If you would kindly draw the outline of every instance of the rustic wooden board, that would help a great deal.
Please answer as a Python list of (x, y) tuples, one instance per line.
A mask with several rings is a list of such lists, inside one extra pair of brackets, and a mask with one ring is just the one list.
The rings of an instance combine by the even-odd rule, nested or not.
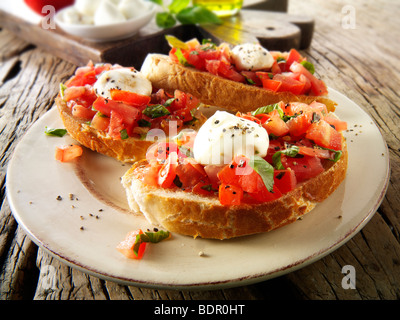
[(164, 34), (171, 34), (185, 40), (195, 37), (202, 38), (212, 38), (216, 43), (225, 42), (233, 44), (257, 41), (270, 50), (288, 50), (292, 48), (305, 49), (310, 45), (314, 26), (314, 20), (305, 16), (295, 16), (284, 13), (252, 10), (243, 10), (236, 16), (225, 18), (222, 25), (210, 25), (196, 26), (192, 25), (178, 26), (168, 29), (161, 29), (156, 26), (154, 21), (151, 22), (137, 34), (125, 40), (101, 43), (86, 40), (66, 34), (60, 28), (52, 29), (43, 29), (40, 23), (36, 24), (5, 11), (0, 8), (0, 26), (8, 29), (21, 38), (44, 49), (58, 57), (77, 65), (86, 64), (90, 59), (94, 62), (109, 62), (140, 67), (147, 53), (152, 52), (167, 53), (169, 48), (164, 38)]

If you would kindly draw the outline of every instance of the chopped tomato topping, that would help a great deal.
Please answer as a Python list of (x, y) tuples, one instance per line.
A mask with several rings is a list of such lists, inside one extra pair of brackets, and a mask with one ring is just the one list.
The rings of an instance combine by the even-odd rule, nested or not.
[(57, 161), (64, 162), (69, 162), (81, 156), (83, 152), (83, 150), (81, 146), (72, 144), (73, 145), (69, 145), (58, 147), (56, 147), (55, 157)]
[(221, 204), (224, 205), (229, 206), (236, 205), (240, 205), (241, 201), (243, 197), (243, 190), (239, 187), (233, 185), (225, 184), (221, 184), (219, 187), (219, 199)]
[[(296, 95), (313, 95), (318, 96), (327, 94), (327, 90), (326, 86), (322, 80), (316, 78), (308, 69), (314, 69), (311, 63), (306, 60), (297, 50), (292, 49), (288, 52), (270, 52), (274, 59), (272, 66), (264, 70), (260, 70), (255, 72), (238, 70), (231, 60), (229, 47), (225, 42), (218, 46), (210, 43), (202, 44), (193, 41), (185, 43), (177, 39), (174, 46), (174, 41), (170, 42), (172, 46), (169, 56), (173, 62), (189, 67), (193, 67), (230, 80), (260, 87), (275, 92), (290, 92)], [(308, 70), (303, 64), (307, 64)]]
[(139, 247), (139, 248), (137, 256), (134, 252), (134, 247), (136, 240), (136, 236), (139, 234), (143, 234), (143, 232), (140, 228), (139, 230), (135, 230), (128, 233), (123, 241), (122, 241), (117, 245), (116, 249), (120, 252), (127, 257), (131, 259), (142, 259), (144, 252), (145, 252), (147, 243), (146, 242), (142, 242)]

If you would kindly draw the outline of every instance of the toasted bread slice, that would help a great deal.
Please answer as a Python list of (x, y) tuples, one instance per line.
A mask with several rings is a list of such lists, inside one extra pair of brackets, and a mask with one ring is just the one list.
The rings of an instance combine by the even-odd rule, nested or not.
[(178, 89), (190, 93), (198, 98), (205, 104), (216, 106), (235, 112), (248, 112), (267, 105), (280, 102), (302, 102), (310, 104), (314, 101), (324, 103), (327, 107), (328, 111), (334, 111), (336, 103), (326, 97), (317, 96), (295, 95), (289, 92), (275, 92), (233, 81), (217, 76), (205, 71), (199, 71), (194, 68), (186, 67), (173, 62), (168, 56), (160, 54), (149, 54), (146, 58), (141, 68), (141, 72), (152, 82), (155, 87), (171, 90)]
[(126, 191), (130, 208), (134, 211), (143, 213), (149, 222), (173, 232), (189, 236), (216, 239), (225, 239), (265, 232), (278, 228), (293, 222), (313, 209), (317, 203), (321, 202), (331, 195), (345, 178), (347, 169), (347, 149), (344, 141), (343, 153), (340, 159), (335, 163), (328, 160), (324, 162), (325, 171), (315, 177), (300, 184), (296, 188), (275, 201), (258, 204), (243, 204), (236, 206), (225, 206), (221, 205), (217, 196), (201, 196), (192, 193), (174, 189), (165, 189), (146, 185), (139, 179), (140, 175), (147, 163), (146, 159), (136, 163), (122, 177), (122, 183)]
[[(132, 163), (139, 160), (145, 159), (147, 150), (155, 141), (131, 137), (124, 139), (114, 139), (107, 134), (107, 132), (96, 130), (88, 124), (86, 120), (79, 119), (73, 116), (70, 109), (62, 98), (59, 95), (56, 99), (56, 103), (61, 118), (67, 131), (72, 138), (84, 146), (94, 151), (114, 158), (122, 162)], [(206, 118), (201, 114), (197, 115), (198, 119), (190, 128), (196, 130), (205, 122)]]

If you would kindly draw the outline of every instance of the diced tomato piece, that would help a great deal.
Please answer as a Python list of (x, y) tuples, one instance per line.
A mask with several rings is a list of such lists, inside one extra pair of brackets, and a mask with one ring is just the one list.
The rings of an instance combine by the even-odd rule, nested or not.
[(243, 198), (243, 191), (240, 187), (233, 185), (225, 184), (221, 184), (219, 187), (219, 200), (222, 205), (229, 206), (236, 205), (240, 205), (241, 202)]
[(274, 185), (284, 194), (292, 190), (296, 187), (297, 183), (297, 181), (296, 176), (294, 171), (290, 169), (287, 169), (283, 170), (275, 170), (274, 173)]
[(113, 138), (113, 139), (120, 140), (121, 138), (121, 131), (125, 128), (123, 124), (123, 119), (121, 115), (117, 112), (112, 110), (110, 116), (110, 122), (108, 132), (109, 136)]
[(312, 119), (312, 113), (310, 112), (304, 112), (294, 118), (291, 119), (287, 122), (286, 123), (289, 128), (289, 131), (292, 136), (297, 137), (298, 137), (306, 133), (308, 129), (311, 125)]
[(252, 71), (242, 71), (240, 72), (245, 78), (247, 83), (249, 84), (253, 84), (260, 87), (262, 84), (260, 77), (257, 76), (256, 72)]
[(219, 171), (217, 175), (222, 184), (237, 184), (238, 182), (238, 178), (235, 171), (236, 167), (233, 165), (225, 165), (225, 167)]
[(245, 119), (249, 120), (261, 125), (261, 120), (256, 117), (251, 115), (250, 113), (248, 114), (243, 114), (239, 112), (235, 115), (244, 119)]
[(282, 84), (282, 82), (280, 81), (273, 80), (268, 77), (261, 77), (261, 79), (263, 86), (264, 89), (270, 90), (274, 92), (278, 92)]
[(297, 73), (303, 74), (305, 76), (310, 80), (311, 84), (311, 93), (316, 96), (320, 96), (329, 94), (327, 88), (325, 84), (322, 80), (318, 79), (312, 74), (301, 64), (297, 62), (293, 62), (290, 67), (290, 71)]
[(96, 113), (96, 111), (94, 111), (83, 106), (78, 104), (75, 104), (72, 108), (72, 115), (77, 118), (79, 118), (85, 120), (91, 120), (94, 116)]
[(249, 193), (251, 197), (252, 197), (258, 201), (259, 202), (268, 202), (273, 201), (280, 198), (282, 195), (282, 193), (275, 184), (274, 184), (272, 192), (268, 191), (264, 184), (263, 186), (259, 192), (253, 193)]
[(267, 115), (267, 120), (261, 125), (267, 130), (268, 134), (272, 134), (278, 137), (281, 136), (285, 135), (289, 133), (289, 128), (287, 124), (281, 118), (279, 114), (278, 110), (274, 110)]
[(278, 63), (275, 61), (272, 66), (271, 68), (271, 72), (274, 74), (278, 74), (282, 72), (282, 71)]
[(186, 163), (178, 165), (176, 168), (176, 175), (179, 175), (178, 176), (183, 188), (190, 188), (194, 187), (197, 183), (204, 181), (207, 176), (207, 175), (204, 171), (204, 173), (200, 170), (193, 164), (190, 162), (186, 162)]
[(164, 161), (169, 157), (170, 153), (175, 152), (178, 156), (179, 160), (180, 159), (186, 158), (186, 155), (181, 152), (177, 144), (173, 142), (158, 142), (160, 143), (155, 143), (151, 145), (148, 149), (146, 153), (146, 158), (148, 161), (155, 160), (160, 161)]
[(133, 125), (135, 121), (140, 117), (140, 111), (135, 107), (124, 103), (106, 99), (102, 97), (98, 97), (93, 104), (93, 108), (98, 111), (107, 116), (111, 117), (112, 111), (116, 112), (121, 116), (123, 123), (126, 123), (128, 125)]
[(283, 165), (286, 169), (291, 168), (295, 172), (297, 183), (307, 180), (316, 176), (324, 171), (321, 161), (318, 157), (311, 157), (307, 156), (301, 157), (296, 157), (294, 158), (282, 155), (281, 160)]
[(112, 100), (121, 102), (137, 107), (141, 107), (145, 106), (150, 103), (151, 97), (149, 96), (144, 95), (128, 91), (120, 90), (116, 89), (112, 89), (111, 88), (110, 93)]
[(290, 92), (296, 95), (299, 95), (304, 93), (304, 83), (282, 74), (276, 74), (273, 78), (274, 81), (278, 81), (282, 83), (281, 84), (278, 89), (279, 92)]
[(307, 104), (299, 102), (290, 102), (292, 103), (287, 103), (284, 107), (284, 113), (289, 116), (292, 116), (300, 114), (306, 112), (310, 111), (310, 107)]
[(289, 52), (288, 57), (286, 63), (286, 68), (288, 68), (284, 71), (288, 71), (293, 62), (300, 62), (304, 59), (303, 58), (299, 52), (295, 49), (291, 49)]
[(83, 152), (83, 150), (81, 146), (77, 145), (65, 145), (67, 146), (56, 147), (55, 157), (57, 161), (64, 162), (69, 162), (81, 156)]
[(244, 191), (250, 193), (257, 193), (261, 191), (265, 186), (263, 181), (260, 175), (254, 170), (252, 170), (251, 173), (242, 175), (239, 176), (239, 185), (242, 189)]
[(191, 51), (186, 57), (188, 63), (195, 68), (199, 70), (204, 70), (205, 66), (205, 60), (196, 52), (198, 51)]
[(132, 231), (127, 234), (124, 240), (119, 243), (116, 248), (117, 250), (127, 257), (131, 259), (142, 259), (144, 253), (146, 248), (147, 243), (146, 242), (142, 242), (139, 247), (138, 254), (138, 255), (135, 254), (133, 250), (136, 240), (136, 236), (139, 234), (143, 234), (143, 232), (140, 228), (139, 230)]
[(329, 124), (323, 120), (318, 121), (312, 124), (307, 131), (306, 138), (314, 141), (318, 145), (327, 148), (337, 150), (342, 150), (342, 135), (337, 131)]
[(212, 184), (220, 184), (221, 182), (218, 177), (218, 173), (226, 166), (216, 165), (206, 165), (204, 168), (204, 169), (207, 174), (208, 178)]
[(217, 184), (213, 184), (209, 182), (199, 182), (193, 187), (192, 192), (196, 194), (207, 196), (211, 196), (215, 194), (215, 192), (218, 192), (219, 187)]
[(164, 164), (162, 166), (158, 174), (158, 184), (163, 188), (168, 188), (172, 185), (174, 180), (176, 176), (176, 168), (178, 164), (178, 158), (177, 153), (173, 152), (171, 152)]
[[(221, 52), (220, 51), (208, 49), (207, 45), (200, 46), (200, 50), (197, 50), (199, 57), (204, 60), (219, 60), (221, 56)], [(202, 50), (205, 49), (207, 50)]]
[(235, 70), (233, 66), (230, 63), (221, 61), (221, 62), (218, 67), (218, 75), (223, 76), (223, 77), (233, 81), (244, 83), (245, 81), (245, 77)]
[(317, 112), (319, 113), (321, 117), (327, 115), (328, 111), (326, 105), (322, 103), (315, 101), (313, 101), (309, 106), (309, 107), (312, 111)]
[(219, 65), (220, 67), (221, 61), (217, 60), (205, 60), (205, 67), (207, 71), (215, 75), (218, 75)]
[(335, 116), (334, 114), (329, 114), (322, 119), (325, 121), (335, 128), (335, 130), (340, 132), (343, 131), (347, 130), (347, 123), (348, 122), (342, 121)]
[(313, 157), (315, 156), (321, 159), (334, 159), (334, 155), (333, 152), (329, 151), (330, 150), (315, 148), (309, 147), (299, 146), (299, 152), (297, 153), (304, 155)]
[(91, 127), (95, 128), (95, 129), (103, 131), (107, 131), (110, 123), (110, 118), (104, 115), (99, 112), (97, 112), (94, 116), (91, 121)]
[(145, 185), (151, 186), (158, 187), (158, 174), (162, 166), (155, 161), (150, 161), (150, 165), (146, 166), (143, 170), (142, 175), (140, 178)]
[(85, 86), (73, 86), (71, 87), (67, 87), (64, 91), (64, 98), (63, 96), (64, 101), (69, 101), (75, 99), (84, 95), (87, 89)]

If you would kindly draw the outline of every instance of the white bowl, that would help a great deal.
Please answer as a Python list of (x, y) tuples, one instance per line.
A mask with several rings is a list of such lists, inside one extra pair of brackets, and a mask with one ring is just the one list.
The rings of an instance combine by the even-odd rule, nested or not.
[(139, 16), (123, 22), (105, 25), (70, 24), (65, 22), (64, 18), (64, 14), (69, 7), (59, 10), (55, 16), (55, 21), (58, 27), (59, 27), (65, 32), (72, 35), (80, 37), (84, 39), (99, 42), (111, 41), (124, 39), (132, 36), (138, 32), (143, 27), (151, 21), (156, 12), (156, 8), (154, 4), (149, 4), (149, 10), (144, 12)]

